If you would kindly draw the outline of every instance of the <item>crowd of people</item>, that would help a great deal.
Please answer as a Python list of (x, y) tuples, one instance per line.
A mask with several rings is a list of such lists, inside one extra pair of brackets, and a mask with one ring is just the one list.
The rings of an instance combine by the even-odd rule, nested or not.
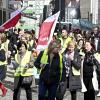
[(63, 100), (66, 91), (70, 91), (71, 96), (71, 100), (77, 100), (77, 92), (83, 92), (84, 94), (84, 100), (95, 100), (95, 95), (100, 96), (100, 44), (99, 46), (100, 40), (100, 31), (98, 26), (96, 26), (90, 31), (86, 30), (86, 31), (78, 29), (77, 30), (73, 30), (69, 32), (65, 27), (58, 33), (54, 33), (52, 40), (46, 49), (40, 52), (36, 51), (36, 48), (38, 40), (35, 36), (35, 31), (33, 30), (27, 31), (29, 30), (14, 29), (13, 32), (9, 31), (0, 31), (0, 88), (2, 91), (2, 97), (6, 96), (7, 90), (8, 89), (4, 86), (3, 81), (6, 77), (7, 65), (11, 66), (12, 69), (15, 70), (14, 77), (14, 87), (13, 100), (20, 100), (20, 94), (21, 88), (25, 88), (27, 100), (32, 100), (32, 92), (31, 87), (33, 79), (33, 67), (37, 68), (40, 74), (38, 85), (39, 85), (38, 90), (38, 100)]

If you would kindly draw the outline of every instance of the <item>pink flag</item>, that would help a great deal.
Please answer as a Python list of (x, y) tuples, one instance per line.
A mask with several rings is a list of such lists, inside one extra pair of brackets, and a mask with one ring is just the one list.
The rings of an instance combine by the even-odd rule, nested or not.
[(37, 50), (39, 50), (39, 51), (43, 50), (48, 47), (49, 43), (51, 42), (52, 38), (55, 28), (57, 22), (60, 12), (61, 11), (58, 12), (55, 14), (47, 18), (42, 24), (40, 30), (38, 39)]

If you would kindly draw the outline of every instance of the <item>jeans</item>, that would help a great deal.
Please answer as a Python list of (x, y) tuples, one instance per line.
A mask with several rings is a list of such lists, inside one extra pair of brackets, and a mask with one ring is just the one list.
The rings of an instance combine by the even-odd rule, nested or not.
[(48, 98), (48, 100), (55, 100), (57, 87), (59, 85), (57, 83), (47, 84), (42, 80), (40, 78), (39, 85), (39, 93), (38, 100), (45, 100), (46, 94)]

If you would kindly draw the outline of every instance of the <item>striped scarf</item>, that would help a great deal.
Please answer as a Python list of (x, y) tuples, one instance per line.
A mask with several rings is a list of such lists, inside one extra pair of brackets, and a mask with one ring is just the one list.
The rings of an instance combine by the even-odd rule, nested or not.
[(66, 53), (63, 58), (64, 65), (66, 72), (66, 77), (70, 76), (69, 75), (69, 73), (71, 65), (71, 61), (72, 60), (68, 59), (67, 55), (68, 56)]

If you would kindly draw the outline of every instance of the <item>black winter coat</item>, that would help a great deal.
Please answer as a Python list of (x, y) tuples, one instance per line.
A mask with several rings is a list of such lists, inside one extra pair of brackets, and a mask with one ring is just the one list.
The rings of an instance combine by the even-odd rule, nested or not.
[[(99, 62), (95, 59), (94, 54), (92, 51), (90, 52), (85, 53), (85, 55), (83, 65), (83, 80), (85, 85), (87, 89), (88, 90), (95, 89), (93, 87), (92, 80), (93, 76), (94, 66), (96, 67), (97, 75), (98, 80), (99, 80), (100, 74), (100, 66)], [(100, 87), (100, 82), (99, 85)]]
[[(46, 64), (46, 65), (42, 70), (40, 74), (40, 79), (42, 79), (45, 83), (50, 84), (54, 83), (58, 83), (60, 79), (60, 59), (59, 54), (56, 54), (53, 58), (51, 65), (50, 67), (50, 57), (48, 53), (48, 64)], [(40, 69), (42, 69), (40, 67), (41, 61), (40, 63), (41, 59), (42, 55), (43, 55), (43, 51), (41, 52), (40, 53), (36, 60), (34, 64), (35, 66), (36, 67)]]

